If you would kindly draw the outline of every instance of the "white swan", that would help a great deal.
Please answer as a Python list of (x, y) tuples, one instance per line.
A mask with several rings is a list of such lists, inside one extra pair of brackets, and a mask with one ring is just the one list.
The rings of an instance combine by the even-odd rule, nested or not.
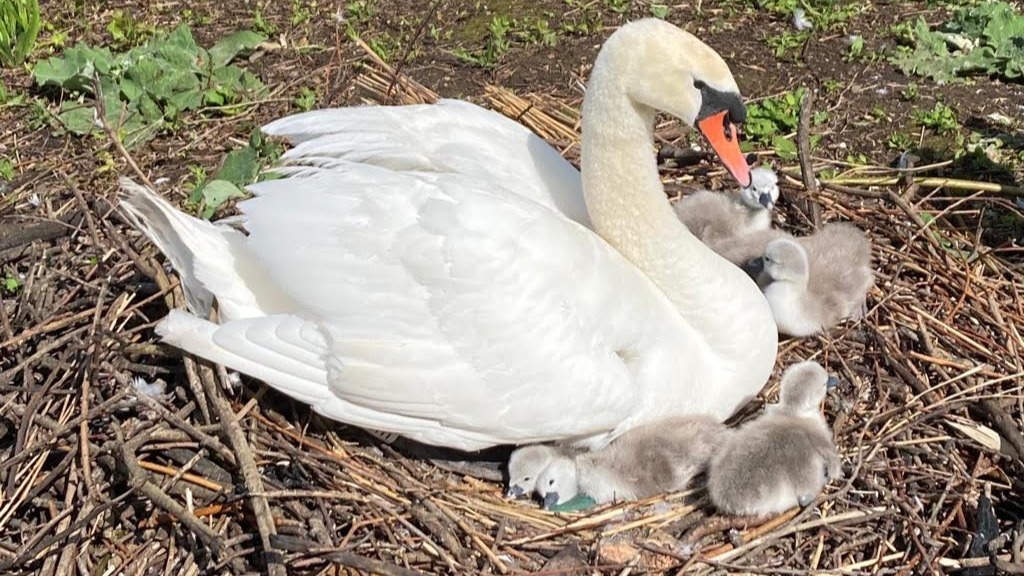
[(252, 185), (255, 198), (239, 203), (246, 234), (186, 216), (146, 189), (125, 183), (125, 211), (168, 257), (188, 287), (190, 307), (201, 316), (213, 297), (218, 301), (221, 325), (175, 310), (157, 328), (165, 342), (260, 379), (334, 420), (402, 435), (426, 443), (473, 451), (494, 445), (563, 440), (598, 448), (632, 427), (664, 417), (706, 412), (722, 420), (761, 388), (772, 370), (777, 350), (777, 330), (766, 302), (747, 275), (703, 246), (678, 220), (663, 192), (652, 149), (654, 112), (661, 109), (699, 127), (741, 185), (749, 184), (749, 169), (740, 151), (735, 125), (746, 113), (725, 61), (693, 36), (657, 19), (625, 25), (608, 39), (595, 64), (583, 108), (582, 177), (551, 148), (521, 125), (467, 103), (446, 101), (430, 106), (350, 108), (309, 112), (272, 122), (265, 130), (298, 143), (286, 156), (291, 177)]

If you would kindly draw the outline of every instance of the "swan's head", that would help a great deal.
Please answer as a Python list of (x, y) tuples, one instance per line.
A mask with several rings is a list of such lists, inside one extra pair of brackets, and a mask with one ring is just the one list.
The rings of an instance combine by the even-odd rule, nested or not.
[(740, 149), (737, 125), (745, 122), (746, 112), (736, 82), (724, 60), (712, 49), (691, 34), (659, 19), (648, 18), (621, 26), (606, 42), (595, 64), (593, 76), (606, 75), (614, 78), (634, 103), (673, 115), (700, 131), (725, 166), (742, 187), (751, 184), (750, 167)]
[(751, 181), (750, 185), (742, 188), (740, 194), (741, 201), (748, 207), (754, 210), (772, 210), (779, 197), (778, 177), (774, 171), (769, 168), (761, 166), (751, 170)]
[(784, 372), (780, 385), (780, 396), (778, 408), (791, 415), (806, 417), (819, 417), (823, 400), (828, 389), (835, 382), (821, 365), (812, 361), (806, 361), (791, 366)]
[(531, 445), (515, 450), (511, 455), (508, 462), (509, 482), (505, 497), (512, 498), (521, 498), (529, 496), (535, 489), (538, 476), (559, 454), (558, 450), (552, 446), (542, 445)]
[(806, 250), (796, 241), (784, 238), (771, 241), (766, 245), (761, 265), (764, 273), (770, 282), (789, 282), (797, 284), (806, 284), (809, 273), (809, 265)]
[(578, 494), (578, 475), (575, 461), (571, 458), (564, 456), (559, 456), (552, 460), (548, 466), (542, 471), (537, 480), (536, 491), (543, 501), (543, 507), (548, 510), (569, 501)]

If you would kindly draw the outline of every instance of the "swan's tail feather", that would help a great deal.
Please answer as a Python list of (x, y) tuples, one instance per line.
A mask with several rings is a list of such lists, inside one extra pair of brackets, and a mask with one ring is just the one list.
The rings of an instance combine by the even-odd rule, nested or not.
[[(153, 191), (126, 178), (120, 180), (122, 191), (121, 207), (127, 218), (160, 249), (180, 276), (186, 296), (189, 310), (201, 317), (207, 316), (215, 296), (223, 319), (245, 318), (287, 310), (290, 300), (269, 277), (262, 264), (246, 247), (244, 234), (231, 226), (215, 224), (188, 215), (180, 211)], [(232, 224), (237, 228), (243, 221), (235, 218)]]
[(120, 178), (122, 194), (121, 206), (123, 212), (132, 224), (149, 238), (168, 259), (180, 277), (186, 297), (188, 308), (195, 313), (204, 317), (208, 315), (212, 303), (213, 295), (197, 277), (197, 249), (210, 231), (202, 229), (201, 225), (190, 222), (191, 218), (178, 211), (157, 194), (127, 178)]

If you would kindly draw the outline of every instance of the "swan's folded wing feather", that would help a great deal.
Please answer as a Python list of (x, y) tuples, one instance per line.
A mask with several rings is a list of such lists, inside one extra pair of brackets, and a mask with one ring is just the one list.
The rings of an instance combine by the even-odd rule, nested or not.
[(432, 105), (351, 107), (312, 111), (280, 119), (263, 127), (268, 134), (285, 137), (297, 145), (282, 157), (287, 164), (302, 166), (312, 164), (324, 166), (332, 160), (341, 160), (386, 168), (397, 171), (449, 173), (470, 177), (559, 210), (572, 219), (589, 226), (579, 172), (538, 136), (523, 126), (499, 114), (467, 102), (456, 100), (441, 100)]
[(288, 315), (278, 315), (237, 320), (218, 325), (178, 310), (173, 310), (156, 328), (164, 341), (202, 357), (266, 381), (279, 391), (308, 404), (316, 411), (328, 417), (373, 430), (385, 430), (401, 434), (418, 441), (468, 450), (480, 449), (499, 443), (513, 442), (515, 437), (504, 438), (444, 427), (439, 422), (372, 410), (347, 401), (333, 394), (327, 384), (327, 373), (323, 358), (326, 341), (320, 329), (312, 322)]
[[(290, 193), (287, 179), (261, 183), (255, 199), (242, 203), (251, 246), (277, 281), (304, 309), (314, 313), (326, 336), (327, 384), (337, 397), (367, 409), (438, 422), (443, 426), (493, 438), (534, 441), (611, 431), (637, 409), (633, 373), (622, 352), (640, 344), (651, 327), (676, 313), (645, 276), (592, 233), (549, 208), (458, 175), (396, 173), (358, 164), (345, 169), (314, 171), (301, 178), (301, 197)], [(365, 190), (366, 179), (376, 182), (375, 190)]]

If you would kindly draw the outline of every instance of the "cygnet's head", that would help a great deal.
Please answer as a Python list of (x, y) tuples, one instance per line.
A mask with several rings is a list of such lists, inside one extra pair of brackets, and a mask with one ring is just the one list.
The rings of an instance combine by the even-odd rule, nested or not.
[(506, 498), (519, 498), (528, 497), (535, 489), (538, 476), (559, 454), (558, 450), (551, 446), (538, 444), (523, 447), (516, 450), (511, 454), (508, 464), (509, 484), (506, 493)]
[[(633, 102), (652, 111), (663, 111), (698, 129), (706, 139), (725, 166), (741, 186), (750, 186), (750, 168), (740, 148), (737, 126), (746, 120), (746, 111), (735, 80), (722, 57), (693, 35), (655, 17), (631, 22), (620, 27), (608, 38), (595, 61), (591, 76), (591, 83), (604, 82), (610, 86), (621, 86)], [(585, 99), (583, 117), (597, 118), (602, 115), (597, 109), (588, 110), (594, 103)]]
[(549, 510), (570, 500), (578, 494), (578, 475), (575, 461), (571, 458), (564, 456), (558, 456), (542, 471), (537, 480), (536, 491), (543, 501), (543, 508)]
[(740, 197), (743, 204), (754, 210), (772, 210), (779, 197), (778, 176), (771, 168), (760, 166), (751, 170), (751, 185), (741, 188)]
[(806, 283), (809, 275), (809, 265), (806, 252), (800, 244), (793, 240), (783, 238), (771, 241), (765, 247), (762, 263), (764, 273), (774, 282), (791, 282), (801, 284)]
[(780, 386), (780, 396), (778, 409), (792, 415), (806, 417), (818, 415), (827, 390), (836, 385), (837, 381), (834, 377), (830, 377), (822, 366), (812, 361), (806, 361), (790, 366), (783, 374)]

